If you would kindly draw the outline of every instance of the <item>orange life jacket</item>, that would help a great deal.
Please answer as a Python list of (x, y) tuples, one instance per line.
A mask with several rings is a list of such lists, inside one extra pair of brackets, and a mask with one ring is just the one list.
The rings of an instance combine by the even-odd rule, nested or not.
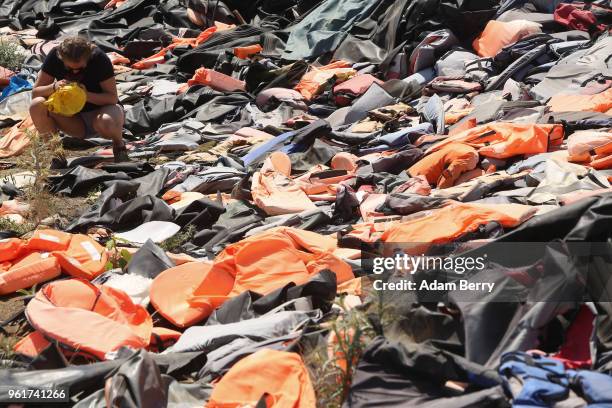
[(135, 349), (146, 348), (149, 344), (152, 332), (152, 318), (143, 306), (134, 304), (126, 293), (120, 290), (105, 286), (97, 286), (81, 279), (69, 279), (51, 282), (42, 287), (28, 304), (25, 311), (28, 320), (33, 327), (46, 337), (57, 341), (60, 345), (76, 352), (104, 359), (106, 354), (125, 346)]
[(148, 349), (150, 351), (156, 352), (160, 352), (166, 349), (176, 343), (182, 334), (182, 333), (174, 330), (162, 327), (153, 327), (150, 343)]
[[(211, 273), (212, 263), (204, 262), (190, 262), (169, 269), (159, 274), (154, 280), (150, 288), (150, 302), (162, 316), (178, 327), (188, 327), (200, 321), (211, 314), (215, 307), (219, 306), (227, 299), (227, 295), (231, 290), (234, 280), (232, 276), (221, 272), (217, 273)], [(197, 306), (191, 305), (187, 301), (201, 284), (206, 284), (210, 295), (210, 303)]]
[(44, 336), (40, 331), (34, 331), (25, 336), (16, 343), (13, 347), (13, 351), (18, 354), (24, 355), (33, 358), (38, 355), (51, 344)]
[(67, 273), (75, 277), (91, 280), (103, 272), (108, 259), (107, 251), (94, 240), (86, 235), (77, 234), (72, 236), (69, 246), (65, 251), (56, 251), (53, 254), (58, 260), (63, 270)]
[(539, 24), (525, 20), (518, 20), (507, 22), (503, 22), (495, 20), (490, 20), (481, 34), (472, 43), (474, 49), (480, 57), (494, 57), (504, 47), (514, 43), (529, 35), (541, 32)]
[(57, 260), (48, 253), (32, 252), (15, 263), (6, 270), (0, 270), (0, 295), (9, 294), (21, 289), (29, 288), (36, 284), (56, 278), (61, 274), (61, 269)]
[(560, 94), (552, 96), (547, 104), (552, 112), (583, 111), (593, 111), (605, 113), (612, 108), (612, 88), (610, 88), (605, 91), (598, 94), (590, 95), (568, 95)]
[(236, 408), (250, 406), (255, 406), (262, 397), (266, 396), (266, 407), (275, 408), (316, 408), (316, 400), (314, 390), (307, 370), (300, 356), (294, 353), (269, 349), (263, 349), (242, 359), (229, 370), (214, 387), (207, 405), (208, 408)]
[(407, 170), (411, 177), (416, 177), (420, 175), (425, 176), (428, 182), (435, 185), (439, 188), (445, 188), (453, 186), (456, 180), (465, 172), (475, 169), (478, 164), (479, 156), (477, 151), (472, 147), (468, 145), (460, 143), (450, 143), (424, 157)]
[(319, 94), (321, 91), (322, 86), (335, 76), (340, 80), (345, 80), (355, 75), (356, 71), (351, 68), (351, 64), (345, 61), (337, 61), (322, 67), (312, 67), (311, 70), (304, 75), (294, 89), (300, 92), (306, 100), (310, 100)]
[(43, 251), (47, 252), (58, 251), (62, 251), (67, 249), (72, 238), (72, 234), (60, 231), (49, 229), (42, 229), (34, 232), (33, 236), (28, 241), (24, 250), (31, 251)]
[(196, 47), (210, 38), (218, 29), (217, 27), (211, 27), (201, 32), (196, 38), (185, 38), (175, 37), (172, 39), (172, 43), (155, 54), (133, 64), (132, 63), (132, 68), (140, 70), (150, 68), (165, 61), (165, 56), (167, 52), (179, 46), (187, 46)]
[(196, 84), (206, 85), (216, 90), (228, 92), (239, 91), (245, 91), (245, 82), (211, 69), (203, 68), (198, 68), (195, 72), (192, 78), (188, 80), (187, 85), (189, 87)]
[(154, 279), (150, 292), (151, 302), (161, 315), (178, 327), (187, 327), (209, 316), (214, 309), (230, 298), (249, 290), (262, 294), (267, 294), (291, 282), (298, 284), (305, 283), (315, 274), (327, 268), (336, 274), (338, 284), (354, 278), (351, 266), (339, 258), (341, 252), (334, 237), (324, 236), (313, 232), (285, 227), (277, 227), (230, 245), (217, 256), (213, 264), (199, 262), (186, 264), (164, 271)]
[(251, 56), (261, 52), (264, 48), (259, 44), (255, 44), (250, 46), (240, 47), (234, 48), (234, 55), (238, 58), (243, 59), (247, 59)]
[(435, 151), (453, 142), (459, 142), (467, 144), (477, 149), (480, 155), (493, 158), (504, 159), (519, 155), (535, 154), (547, 152), (550, 146), (557, 146), (562, 143), (564, 135), (563, 126), (555, 124), (527, 124), (500, 122), (494, 122), (475, 127), (449, 137), (428, 148), (427, 153)]
[(26, 133), (26, 130), (34, 126), (29, 114), (27, 118), (16, 124), (5, 134), (0, 139), (0, 158), (6, 158), (16, 156), (22, 153), (30, 144), (30, 139)]
[(531, 206), (516, 204), (477, 204), (453, 203), (444, 207), (427, 212), (424, 216), (407, 221), (393, 224), (380, 236), (383, 241), (411, 245), (407, 249), (412, 254), (420, 255), (426, 253), (431, 244), (435, 244), (451, 242), (466, 233), (474, 231), (479, 226), (488, 222), (495, 221), (506, 227), (515, 227), (529, 218), (535, 213), (536, 209)]
[(24, 245), (22, 240), (17, 238), (9, 238), (0, 240), (0, 262), (12, 261), (19, 255), (22, 250)]

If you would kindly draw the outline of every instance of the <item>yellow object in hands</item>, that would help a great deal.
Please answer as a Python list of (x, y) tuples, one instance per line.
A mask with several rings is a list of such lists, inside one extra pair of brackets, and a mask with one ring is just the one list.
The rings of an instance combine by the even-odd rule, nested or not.
[(77, 83), (69, 83), (55, 91), (52, 95), (50, 95), (45, 104), (49, 112), (68, 117), (73, 116), (81, 111), (85, 105), (87, 97), (86, 91)]

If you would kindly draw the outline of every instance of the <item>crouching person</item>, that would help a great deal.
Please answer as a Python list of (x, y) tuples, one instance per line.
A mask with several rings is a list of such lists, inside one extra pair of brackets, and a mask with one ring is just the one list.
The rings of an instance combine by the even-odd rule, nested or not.
[[(112, 140), (114, 157), (116, 162), (129, 160), (122, 136), (122, 130), (124, 122), (124, 111), (118, 103), (118, 97), (112, 62), (104, 52), (83, 37), (70, 37), (65, 39), (47, 55), (32, 91), (32, 102), (30, 108), (30, 114), (37, 131), (44, 137), (60, 130), (69, 135), (77, 138), (100, 137)], [(55, 91), (71, 83), (78, 83), (86, 92), (86, 102), (81, 111), (72, 116), (66, 116), (51, 112), (45, 102)]]

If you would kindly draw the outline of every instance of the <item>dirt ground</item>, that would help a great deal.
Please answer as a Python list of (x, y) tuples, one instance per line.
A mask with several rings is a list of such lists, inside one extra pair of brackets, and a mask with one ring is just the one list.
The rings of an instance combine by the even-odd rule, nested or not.
[[(12, 349), (13, 345), (21, 338), (28, 333), (31, 329), (24, 316), (22, 315), (14, 321), (4, 325), (0, 329), (0, 368), (3, 364), (2, 360), (11, 360), (13, 356)], [(91, 197), (60, 197), (54, 196), (52, 206), (53, 210), (57, 215), (57, 220), (62, 224), (67, 224), (75, 218), (83, 213), (91, 204)], [(23, 310), (25, 303), (24, 297), (28, 294), (34, 294), (31, 288), (23, 292), (15, 293), (8, 295), (0, 296), (0, 326), (4, 322)], [(25, 169), (18, 167), (19, 159), (17, 158), (6, 159), (0, 160), (0, 181), (7, 176), (25, 171)], [(94, 149), (89, 150), (71, 151), (65, 151), (68, 157), (82, 156), (91, 153)], [(13, 167), (6, 168), (9, 164)]]
[[(11, 323), (4, 325), (0, 331), (0, 368), (6, 365), (7, 360), (12, 360), (14, 356), (12, 348), (17, 341), (23, 336), (28, 333), (31, 329), (22, 316)], [(23, 295), (19, 293), (0, 297), (0, 322), (4, 322), (23, 310), (25, 303), (23, 299)]]
[[(13, 345), (31, 331), (31, 328), (23, 315), (12, 322), (2, 326), (2, 323), (11, 318), (16, 314), (23, 310), (25, 304), (24, 297), (35, 292), (32, 287), (22, 292), (20, 292), (9, 295), (0, 296), (0, 327), (0, 369), (3, 365), (2, 360), (12, 360), (13, 356), (12, 349)], [(62, 198), (55, 201), (54, 207), (62, 220), (71, 220), (77, 215), (81, 214), (88, 206), (87, 199), (82, 197), (74, 198)]]
[(22, 296), (19, 294), (13, 294), (9, 296), (0, 296), (0, 321), (4, 321), (12, 316), (23, 307), (24, 303), (20, 298)]

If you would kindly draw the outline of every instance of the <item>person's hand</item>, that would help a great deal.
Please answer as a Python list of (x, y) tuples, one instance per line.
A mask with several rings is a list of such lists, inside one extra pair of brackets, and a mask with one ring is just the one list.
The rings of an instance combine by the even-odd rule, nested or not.
[(56, 91), (62, 87), (69, 84), (69, 83), (70, 82), (65, 79), (61, 79), (63, 80), (56, 81), (53, 88), (54, 90), (55, 91)]

